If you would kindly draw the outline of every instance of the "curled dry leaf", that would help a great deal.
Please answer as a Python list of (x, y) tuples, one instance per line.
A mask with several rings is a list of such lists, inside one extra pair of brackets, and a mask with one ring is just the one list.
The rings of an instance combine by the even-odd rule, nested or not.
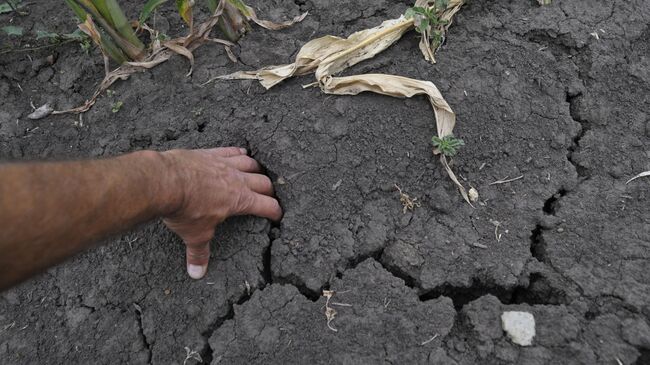
[[(372, 58), (392, 45), (414, 26), (414, 20), (402, 17), (388, 20), (376, 27), (356, 32), (346, 38), (327, 36), (315, 39), (307, 43), (301, 48), (292, 64), (268, 67), (255, 71), (244, 71), (217, 77), (209, 81), (220, 79), (230, 80), (237, 79), (250, 79), (257, 80), (268, 89), (289, 78), (314, 73), (317, 81), (307, 86), (318, 85), (324, 93), (339, 95), (354, 95), (367, 91), (395, 97), (408, 98), (418, 95), (426, 95), (433, 108), (437, 134), (441, 138), (452, 134), (455, 123), (455, 114), (434, 84), (429, 81), (417, 80), (399, 76), (382, 74), (372, 74), (337, 77), (335, 75), (360, 62)], [(445, 156), (441, 155), (441, 162), (451, 179), (457, 186), (464, 199), (472, 205), (465, 189), (450, 167)], [(452, 17), (466, 0), (451, 0), (441, 17), (449, 21), (445, 26), (445, 31)], [(427, 6), (434, 1), (417, 0), (416, 6)], [(434, 154), (440, 154), (438, 150), (434, 148)]]
[(321, 88), (324, 93), (340, 95), (355, 95), (366, 91), (395, 97), (408, 98), (418, 95), (425, 95), (429, 101), (434, 111), (437, 134), (443, 137), (451, 134), (455, 125), (455, 115), (451, 108), (442, 96), (438, 89), (432, 82), (412, 79), (400, 76), (381, 74), (366, 74), (344, 77), (325, 77), (321, 79)]
[(301, 22), (308, 15), (308, 11), (290, 20), (276, 23), (271, 21), (259, 19), (253, 8), (242, 3), (243, 7), (247, 11), (242, 13), (247, 19), (254, 22), (260, 26), (267, 29), (272, 30), (279, 30), (284, 29), (291, 26), (296, 23)]
[[(305, 75), (315, 72), (323, 64), (320, 74), (339, 72), (362, 61), (373, 57), (400, 39), (402, 35), (412, 27), (413, 21), (401, 18), (385, 21), (379, 26), (354, 33), (345, 39), (333, 36), (326, 36), (312, 40), (304, 45), (297, 55), (294, 63), (286, 65), (272, 66), (255, 71), (244, 71), (218, 77), (213, 79), (251, 79), (258, 80), (264, 87), (268, 89), (291, 77)], [(345, 66), (345, 60), (350, 61)]]

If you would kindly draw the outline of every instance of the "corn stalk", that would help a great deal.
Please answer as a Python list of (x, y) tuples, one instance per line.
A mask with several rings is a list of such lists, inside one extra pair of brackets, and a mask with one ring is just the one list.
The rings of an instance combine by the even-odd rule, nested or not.
[[(275, 23), (259, 19), (254, 10), (239, 0), (208, 0), (211, 16), (195, 27), (192, 10), (195, 0), (176, 0), (177, 7), (182, 18), (191, 27), (188, 35), (162, 42), (157, 40), (146, 48), (138, 38), (131, 24), (126, 19), (116, 0), (65, 0), (82, 22), (78, 27), (91, 37), (99, 47), (104, 57), (106, 70), (106, 75), (90, 99), (78, 107), (66, 110), (52, 112), (52, 114), (83, 113), (92, 107), (101, 93), (118, 80), (127, 80), (132, 74), (152, 68), (168, 60), (174, 54), (182, 55), (190, 61), (188, 76), (192, 74), (194, 62), (193, 50), (206, 43), (216, 43), (224, 46), (228, 56), (234, 62), (238, 61), (230, 49), (235, 43), (226, 40), (210, 37), (213, 28), (220, 22), (230, 22), (224, 18), (226, 9), (240, 12), (245, 21), (252, 21), (268, 29), (282, 29), (302, 20), (307, 16), (307, 12), (289, 21)], [(152, 12), (167, 0), (148, 0), (137, 22), (137, 28), (147, 30), (155, 40), (158, 32), (146, 25), (146, 21)], [(109, 57), (122, 64), (113, 71), (109, 70)]]

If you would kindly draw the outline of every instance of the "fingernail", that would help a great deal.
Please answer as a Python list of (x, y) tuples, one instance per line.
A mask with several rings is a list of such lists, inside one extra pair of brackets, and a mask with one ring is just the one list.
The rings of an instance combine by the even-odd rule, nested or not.
[(243, 154), (247, 154), (247, 150), (244, 148), (240, 148), (240, 152)]
[(187, 271), (190, 277), (194, 279), (200, 279), (204, 276), (206, 272), (207, 266), (203, 266), (190, 264), (187, 267)]

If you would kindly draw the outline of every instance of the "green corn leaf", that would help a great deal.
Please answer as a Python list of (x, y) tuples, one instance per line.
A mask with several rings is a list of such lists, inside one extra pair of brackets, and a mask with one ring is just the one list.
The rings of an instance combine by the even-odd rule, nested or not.
[(178, 10), (181, 17), (187, 24), (191, 26), (192, 24), (192, 12), (193, 0), (176, 0), (176, 5)]
[[(101, 48), (103, 52), (114, 60), (119, 63), (123, 63), (130, 60), (138, 60), (142, 58), (144, 46), (135, 35), (130, 25), (121, 11), (118, 4), (113, 0), (113, 2), (102, 0), (65, 0), (69, 6), (82, 22), (86, 22), (90, 16), (96, 21), (98, 26), (91, 27), (97, 35), (90, 35), (94, 42)], [(121, 12), (122, 19), (129, 28), (124, 30), (131, 33), (136, 42), (132, 42), (121, 34), (114, 25), (113, 19), (116, 13), (119, 21)], [(111, 13), (110, 8), (115, 6), (119, 12)], [(85, 39), (82, 35), (78, 40), (82, 41)]]
[(14, 26), (6, 26), (1, 28), (0, 28), (3, 32), (10, 36), (21, 36), (24, 34), (24, 30), (22, 27)]
[(98, 15), (100, 14), (101, 16), (110, 26), (115, 27), (111, 14), (109, 5), (107, 0), (76, 0), (85, 3), (91, 3), (97, 10), (99, 14), (92, 14), (95, 16), (96, 20), (99, 19)]
[(217, 8), (219, 1), (220, 0), (207, 0), (209, 10), (211, 14), (214, 14)]
[(167, 1), (168, 0), (148, 0), (144, 7), (143, 7), (142, 11), (138, 20), (139, 24), (143, 24), (147, 21), (150, 16), (156, 9), (158, 7)]
[(94, 24), (92, 16), (89, 15), (84, 23), (79, 25), (80, 30), (91, 38), (100, 48), (103, 54), (120, 63), (123, 63), (129, 60), (118, 46), (116, 46), (109, 36)]
[(82, 23), (86, 20), (87, 13), (78, 3), (73, 0), (65, 0), (67, 4), (73, 11)]
[[(104, 42), (109, 42), (111, 37), (115, 45), (117, 45), (130, 60), (140, 60), (142, 57), (144, 46), (136, 36), (118, 5), (114, 0), (70, 0), (86, 13), (82, 19), (85, 19), (88, 15), (92, 15), (97, 23), (105, 33), (103, 39)], [(120, 24), (120, 14), (128, 29), (121, 23), (123, 31), (132, 33), (132, 41), (123, 36), (113, 24), (114, 17), (117, 16), (118, 24)]]
[(105, 0), (105, 3), (108, 8), (114, 26), (121, 36), (125, 38), (129, 43), (141, 51), (144, 49), (144, 46), (140, 40), (139, 40), (130, 24), (116, 0)]

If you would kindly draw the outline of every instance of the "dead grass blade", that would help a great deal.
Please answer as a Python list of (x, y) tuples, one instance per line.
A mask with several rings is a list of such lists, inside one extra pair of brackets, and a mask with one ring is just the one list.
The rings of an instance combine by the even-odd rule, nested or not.
[(646, 177), (650, 176), (650, 171), (646, 171), (641, 173), (633, 177), (626, 182), (626, 184), (628, 184), (633, 181), (637, 179), (642, 177)]
[[(413, 21), (402, 17), (398, 19), (387, 20), (377, 27), (355, 32), (347, 38), (343, 38), (332, 36), (326, 36), (309, 41), (300, 50), (293, 64), (266, 67), (256, 71), (244, 71), (217, 77), (207, 82), (219, 79), (227, 80), (248, 79), (258, 80), (264, 87), (268, 89), (289, 78), (308, 74), (316, 71), (324, 63), (326, 68), (321, 69), (320, 74), (331, 74), (339, 72), (357, 63), (370, 58), (381, 52), (400, 39), (402, 35), (412, 27)], [(342, 68), (347, 59), (350, 63)]]

